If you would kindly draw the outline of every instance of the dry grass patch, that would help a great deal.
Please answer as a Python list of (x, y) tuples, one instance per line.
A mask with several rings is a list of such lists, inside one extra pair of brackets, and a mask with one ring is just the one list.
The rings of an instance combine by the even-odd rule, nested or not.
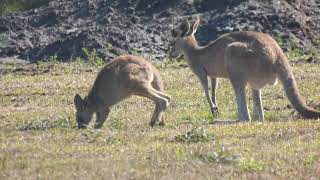
[[(199, 82), (189, 69), (179, 63), (168, 64), (159, 68), (164, 80), (167, 93), (172, 97), (172, 102), (165, 114), (166, 126), (152, 128), (147, 125), (154, 107), (153, 103), (144, 98), (132, 97), (113, 107), (107, 121), (101, 130), (88, 129), (84, 130), (76, 129), (73, 100), (75, 93), (85, 95), (91, 86), (99, 68), (77, 62), (69, 64), (36, 64), (24, 66), (12, 65), (0, 65), (0, 165), (0, 179), (160, 179), (268, 179), (272, 178), (283, 179), (307, 179), (320, 177), (320, 120), (302, 120), (289, 104), (280, 85), (264, 88), (263, 93), (263, 100), (266, 116), (265, 123), (215, 124)], [(312, 107), (320, 110), (320, 64), (300, 64), (293, 67), (300, 90)], [(234, 93), (228, 80), (221, 80), (218, 89), (218, 104), (221, 113), (216, 119), (227, 120), (236, 118), (236, 107)], [(251, 108), (251, 99), (248, 95)]]

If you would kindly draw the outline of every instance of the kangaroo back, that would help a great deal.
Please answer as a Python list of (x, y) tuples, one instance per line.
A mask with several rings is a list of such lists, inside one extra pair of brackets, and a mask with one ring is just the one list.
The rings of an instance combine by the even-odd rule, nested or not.
[(320, 118), (320, 112), (316, 111), (312, 108), (308, 107), (304, 99), (300, 94), (297, 85), (296, 81), (288, 62), (287, 59), (283, 53), (282, 52), (281, 59), (282, 60), (278, 60), (275, 64), (275, 68), (279, 78), (282, 83), (288, 98), (293, 107), (305, 118), (311, 118), (315, 119)]

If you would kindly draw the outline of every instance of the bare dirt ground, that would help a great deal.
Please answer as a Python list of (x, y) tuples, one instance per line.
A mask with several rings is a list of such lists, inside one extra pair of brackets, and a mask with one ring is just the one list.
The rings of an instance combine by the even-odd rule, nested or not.
[(126, 0), (122, 1), (116, 0), (54, 0), (45, 6), (25, 12), (12, 14), (0, 17), (0, 57), (8, 57), (15, 56), (32, 62), (40, 60), (50, 61), (56, 59), (65, 61), (74, 60), (78, 57), (86, 58), (86, 52), (94, 53), (107, 60), (114, 56), (127, 53), (140, 55), (161, 61), (166, 60), (166, 51), (172, 39), (170, 31), (185, 17), (193, 19), (199, 16), (202, 20), (200, 30), (196, 35), (201, 44), (206, 44), (226, 32), (246, 30), (262, 31), (271, 34), (286, 51), (295, 48), (299, 48), (303, 50), (316, 49), (320, 43), (320, 13), (319, 2), (314, 0), (240, 0), (216, 1), (204, 0), (200, 1), (186, 0), (142, 0), (136, 1)]

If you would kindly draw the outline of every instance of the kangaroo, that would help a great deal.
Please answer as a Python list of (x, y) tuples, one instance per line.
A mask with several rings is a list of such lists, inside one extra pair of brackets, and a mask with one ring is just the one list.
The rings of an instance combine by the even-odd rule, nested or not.
[[(214, 116), (219, 113), (216, 101), (217, 78), (229, 78), (235, 92), (238, 110), (238, 121), (247, 121), (251, 120), (248, 110), (245, 92), (246, 85), (249, 84), (252, 90), (253, 106), (253, 120), (264, 121), (264, 115), (261, 98), (261, 89), (268, 84), (274, 85), (280, 79), (289, 100), (294, 108), (305, 118), (320, 118), (320, 113), (307, 106), (305, 101), (298, 91), (297, 84), (287, 58), (278, 44), (272, 37), (264, 33), (248, 31), (236, 32), (225, 34), (214, 41), (205, 46), (199, 46), (194, 36), (199, 24), (199, 17), (191, 26), (187, 19), (183, 20), (178, 28), (172, 31), (174, 37), (176, 38), (172, 45), (169, 55), (172, 58), (183, 55), (194, 74), (199, 78), (210, 106), (211, 111)], [(210, 98), (208, 87), (208, 76), (211, 80), (212, 88), (211, 96)]]
[(101, 128), (107, 117), (110, 111), (110, 107), (127, 98), (133, 95), (137, 95), (151, 99), (155, 104), (155, 108), (151, 120), (150, 125), (153, 126), (157, 123), (164, 125), (164, 121), (160, 119), (162, 113), (169, 105), (170, 97), (164, 94), (164, 87), (158, 71), (150, 62), (140, 57), (128, 55), (117, 57), (105, 66), (98, 74), (92, 87), (87, 96), (82, 99), (80, 95), (76, 94), (74, 98), (74, 102), (76, 109), (76, 120), (79, 128), (86, 128), (91, 120), (94, 112), (96, 115), (96, 120), (94, 128)]

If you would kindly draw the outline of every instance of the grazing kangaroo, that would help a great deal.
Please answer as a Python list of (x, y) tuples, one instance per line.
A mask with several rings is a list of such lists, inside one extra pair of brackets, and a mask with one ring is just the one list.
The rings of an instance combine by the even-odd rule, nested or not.
[[(264, 121), (264, 116), (261, 98), (261, 89), (268, 84), (276, 84), (278, 77), (282, 83), (288, 98), (294, 108), (305, 118), (320, 118), (320, 113), (307, 106), (303, 98), (299, 93), (296, 82), (286, 56), (273, 38), (267, 34), (256, 32), (248, 32), (248, 31), (228, 33), (220, 37), (206, 46), (199, 46), (194, 36), (199, 24), (199, 19), (191, 25), (186, 18), (178, 28), (173, 30), (172, 33), (176, 38), (169, 53), (170, 57), (177, 57), (183, 54), (189, 66), (201, 82), (212, 112), (214, 116), (218, 111), (216, 99), (217, 78), (229, 78), (234, 89), (238, 108), (238, 121), (249, 121), (250, 117), (248, 110), (245, 92), (246, 85), (249, 84), (252, 89), (253, 105), (253, 119)], [(208, 89), (208, 76), (211, 80), (212, 88), (212, 98), (210, 97)]]
[(132, 95), (142, 96), (150, 99), (155, 102), (156, 106), (150, 123), (151, 127), (158, 123), (164, 124), (164, 122), (161, 118), (161, 114), (169, 105), (170, 97), (163, 93), (164, 89), (162, 81), (159, 73), (151, 63), (140, 57), (127, 55), (125, 56), (120, 56), (114, 59), (103, 68), (98, 74), (93, 86), (87, 96), (83, 100), (77, 93), (74, 98), (74, 102), (76, 109), (76, 120), (78, 124), (78, 128), (85, 128), (91, 120), (94, 112), (96, 113), (96, 117), (95, 128), (101, 128), (107, 117), (110, 111), (111, 106)]

